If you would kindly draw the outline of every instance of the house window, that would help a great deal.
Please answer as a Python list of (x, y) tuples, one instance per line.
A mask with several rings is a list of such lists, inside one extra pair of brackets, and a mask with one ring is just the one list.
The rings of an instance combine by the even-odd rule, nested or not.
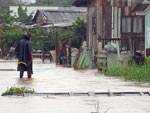
[(127, 22), (126, 26), (127, 30), (125, 31), (130, 32), (131, 32), (131, 18), (127, 18), (126, 20)]
[(134, 17), (133, 20), (133, 32), (136, 33), (142, 33), (143, 31), (143, 18), (139, 17)]
[(144, 26), (144, 18), (140, 16), (128, 17), (130, 16), (124, 16), (126, 17), (122, 17), (121, 24), (122, 33), (143, 33), (144, 31), (143, 24)]
[(133, 32), (136, 33), (137, 31), (137, 18), (133, 18)]
[(123, 17), (122, 20), (122, 25), (121, 23), (122, 27), (122, 33), (130, 33), (131, 31), (131, 18), (129, 17)]

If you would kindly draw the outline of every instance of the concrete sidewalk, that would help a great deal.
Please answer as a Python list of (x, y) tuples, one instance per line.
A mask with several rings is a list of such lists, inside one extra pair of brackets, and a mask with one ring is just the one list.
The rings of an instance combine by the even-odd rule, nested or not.
[[(0, 71), (0, 93), (4, 92), (8, 88), (12, 86), (21, 87), (26, 87), (30, 89), (34, 89), (36, 92), (41, 93), (67, 92), (107, 92), (108, 90), (113, 92), (138, 91), (142, 92), (143, 91), (150, 91), (150, 87), (143, 87), (137, 86), (132, 82), (126, 82), (120, 79), (114, 78), (109, 78), (97, 73), (97, 70), (82, 70), (78, 71), (71, 68), (66, 68), (57, 66), (53, 63), (48, 63), (42, 64), (42, 60), (36, 59), (34, 61), (34, 68), (33, 66), (34, 71), (33, 78), (30, 80), (27, 79), (26, 72), (24, 76), (24, 79), (20, 80), (18, 75), (20, 74), (16, 70), (17, 64), (17, 60), (6, 61), (4, 60), (0, 60), (0, 69), (4, 71)], [(96, 111), (95, 107), (98, 101), (99, 103), (99, 107), (100, 113), (104, 113), (108, 109), (107, 113), (150, 113), (150, 96), (114, 96), (110, 97), (100, 96), (46, 96), (38, 96), (16, 97), (4, 97), (0, 96), (0, 112), (3, 113), (9, 113), (7, 112), (16, 113), (61, 113), (90, 113)]]

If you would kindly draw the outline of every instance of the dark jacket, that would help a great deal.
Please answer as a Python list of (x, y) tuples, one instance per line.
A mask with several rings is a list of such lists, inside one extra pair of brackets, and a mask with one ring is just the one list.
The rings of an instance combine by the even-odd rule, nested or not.
[[(29, 37), (24, 36), (22, 40), (21, 39), (15, 49), (16, 55), (18, 59), (18, 65), (24, 65), (24, 67), (29, 68), (27, 67), (31, 67), (29, 66), (32, 61), (32, 52), (33, 50), (31, 40), (30, 42)], [(20, 67), (18, 70), (20, 71)], [(24, 69), (22, 70), (26, 70), (28, 69)]]

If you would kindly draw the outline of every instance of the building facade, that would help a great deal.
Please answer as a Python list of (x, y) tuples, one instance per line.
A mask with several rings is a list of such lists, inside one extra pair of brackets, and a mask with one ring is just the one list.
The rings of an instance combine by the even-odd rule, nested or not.
[(145, 46), (146, 56), (150, 56), (150, 5), (145, 11)]
[(145, 24), (148, 25), (149, 13), (148, 9), (145, 17), (145, 14), (137, 13), (136, 12), (141, 10), (144, 11), (148, 8), (149, 4), (150, 3), (145, 2), (142, 0), (76, 0), (74, 3), (75, 6), (87, 6), (88, 12), (87, 21), (88, 19), (88, 35), (87, 33), (88, 38), (87, 42), (89, 51), (96, 51), (99, 49), (103, 49), (105, 45), (106, 45), (108, 40), (111, 41), (112, 39), (116, 39), (125, 40), (120, 43), (119, 41), (120, 48), (118, 49), (123, 50), (130, 50), (133, 57), (134, 55), (135, 57), (136, 51), (141, 52), (141, 54), (145, 54), (145, 34), (147, 37), (147, 34), (145, 30), (147, 27), (145, 28)]

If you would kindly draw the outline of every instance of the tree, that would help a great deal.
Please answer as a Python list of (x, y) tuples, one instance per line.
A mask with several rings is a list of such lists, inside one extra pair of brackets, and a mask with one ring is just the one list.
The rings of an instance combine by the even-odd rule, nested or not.
[(77, 36), (80, 38), (81, 42), (82, 43), (85, 39), (86, 41), (86, 32), (87, 26), (86, 28), (87, 24), (86, 26), (86, 21), (80, 17), (77, 17), (73, 23), (73, 28)]
[(7, 53), (10, 47), (14, 46), (15, 42), (20, 39), (23, 33), (22, 31), (21, 31), (16, 27), (14, 25), (15, 20), (14, 17), (13, 18), (10, 14), (11, 11), (7, 10), (5, 10), (0, 16), (2, 22), (1, 25), (1, 30), (0, 32), (2, 33), (1, 42), (2, 40), (1, 44), (1, 48), (3, 52), (3, 56), (5, 56)]
[(46, 49), (51, 50), (55, 49), (55, 42), (52, 31), (48, 32), (47, 31), (46, 29), (42, 29), (41, 27), (37, 27), (35, 28), (30, 30), (30, 32), (32, 36), (33, 47), (38, 50), (41, 50)]
[(15, 19), (13, 16), (10, 16), (10, 13), (12, 13), (12, 11), (6, 10), (4, 10), (4, 12), (0, 14), (1, 23), (6, 26), (7, 25), (12, 25), (14, 23)]
[(24, 23), (28, 23), (32, 21), (32, 12), (28, 17), (27, 12), (27, 8), (26, 6), (24, 10), (21, 5), (19, 5), (18, 10), (18, 14), (19, 18), (18, 16), (18, 21)]

